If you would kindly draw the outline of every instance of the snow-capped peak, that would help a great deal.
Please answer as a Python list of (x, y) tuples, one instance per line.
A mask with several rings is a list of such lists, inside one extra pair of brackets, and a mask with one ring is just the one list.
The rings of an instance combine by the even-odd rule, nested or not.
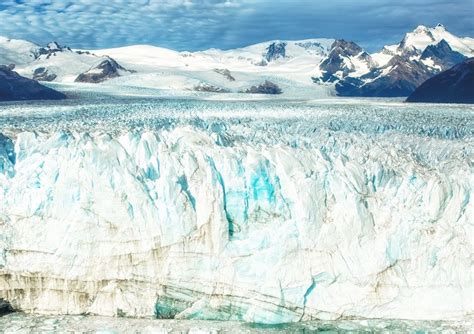
[(429, 28), (423, 25), (420, 25), (415, 28), (415, 29), (412, 33), (420, 34), (424, 33), (428, 33), (429, 32)]
[(435, 45), (444, 40), (450, 45), (453, 50), (460, 52), (468, 56), (474, 55), (474, 44), (471, 38), (460, 38), (450, 33), (441, 23), (436, 26), (431, 28), (422, 25), (418, 26), (415, 30), (406, 34), (404, 38), (398, 46), (398, 53), (403, 53), (403, 51), (414, 48), (421, 52), (429, 45)]

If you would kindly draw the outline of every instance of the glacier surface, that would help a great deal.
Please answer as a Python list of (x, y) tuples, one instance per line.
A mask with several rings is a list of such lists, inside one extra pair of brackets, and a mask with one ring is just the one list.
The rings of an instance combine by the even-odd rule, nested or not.
[(472, 327), (472, 323), (468, 321), (419, 321), (375, 319), (343, 319), (336, 321), (321, 321), (301, 322), (289, 324), (266, 325), (231, 321), (217, 321), (172, 319), (168, 320), (127, 318), (113, 318), (101, 316), (67, 315), (42, 315), (21, 313), (17, 312), (0, 317), (0, 326), (6, 334), (10, 334), (29, 331), (42, 333), (46, 332), (89, 333), (108, 333), (112, 334), (121, 333), (168, 334), (241, 334), (245, 333), (260, 334), (286, 334), (291, 333), (295, 334), (318, 333), (371, 333), (375, 332), (416, 333), (467, 333)]
[(124, 100), (120, 102), (101, 100), (91, 103), (74, 102), (2, 105), (0, 114), (0, 296), (22, 311), (49, 314), (80, 314), (208, 320), (231, 320), (274, 324), (318, 319), (329, 320), (349, 317), (415, 319), (465, 319), (473, 316), (472, 282), (474, 153), (474, 108), (466, 106), (408, 105), (394, 101), (232, 102), (181, 100)]

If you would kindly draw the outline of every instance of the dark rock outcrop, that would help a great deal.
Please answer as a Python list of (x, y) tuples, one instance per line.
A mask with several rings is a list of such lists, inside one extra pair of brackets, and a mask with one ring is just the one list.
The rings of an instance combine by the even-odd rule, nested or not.
[(214, 69), (214, 73), (215, 72), (222, 75), (227, 79), (230, 81), (235, 81), (235, 79), (231, 74), (231, 72), (227, 69)]
[(10, 313), (14, 312), (14, 310), (8, 301), (7, 301), (2, 298), (0, 298), (0, 316)]
[(66, 99), (65, 95), (50, 88), (43, 86), (36, 81), (21, 76), (6, 66), (0, 64), (0, 101), (30, 100), (53, 100)]
[(422, 60), (431, 58), (435, 64), (441, 66), (442, 70), (446, 70), (450, 68), (455, 65), (460, 63), (467, 58), (462, 54), (458, 52), (452, 50), (449, 44), (443, 39), (438, 44), (434, 45), (430, 45), (426, 47), (421, 56)]
[(264, 83), (259, 85), (253, 86), (246, 90), (245, 93), (256, 94), (272, 94), (274, 95), (283, 93), (280, 87), (272, 82), (266, 80)]
[(268, 62), (264, 59), (262, 59), (262, 60), (256, 63), (253, 64), (256, 66), (258, 66), (263, 67), (268, 65)]
[(45, 81), (50, 82), (55, 80), (57, 76), (56, 74), (52, 73), (51, 73), (44, 67), (40, 67), (36, 69), (35, 69), (33, 73), (33, 79), (39, 81)]
[(132, 72), (124, 68), (113, 59), (109, 57), (97, 65), (91, 68), (86, 72), (79, 75), (75, 80), (75, 82), (92, 83), (99, 83), (112, 78), (119, 77), (120, 75), (119, 71), (123, 71)]
[(77, 54), (81, 55), (85, 54), (86, 55), (95, 55), (93, 54), (89, 51), (83, 51), (79, 50), (74, 52), (78, 53)]
[(294, 44), (296, 45), (303, 48), (307, 50), (313, 50), (316, 54), (323, 55), (325, 54), (325, 48), (321, 43), (317, 42), (308, 41), (306, 42), (298, 42)]
[(193, 87), (194, 92), (195, 91), (203, 92), (222, 93), (229, 93), (230, 91), (224, 88), (219, 87), (215, 86), (205, 83), (201, 83)]
[(270, 62), (276, 60), (280, 58), (285, 58), (286, 54), (286, 49), (287, 43), (283, 42), (274, 42), (267, 47), (265, 56), (264, 57), (267, 62)]
[(73, 52), (69, 47), (59, 45), (57, 42), (51, 42), (45, 47), (41, 47), (34, 51), (33, 55), (35, 59), (39, 59), (41, 56), (45, 56), (46, 59), (48, 59), (52, 56), (56, 56), (56, 54), (62, 52), (66, 51)]
[(336, 91), (339, 96), (383, 97), (393, 97), (408, 96), (422, 83), (434, 74), (422, 63), (418, 61), (412, 61), (407, 58), (399, 56), (394, 56), (386, 65), (358, 78), (347, 78), (341, 81), (336, 84)]
[(474, 58), (470, 58), (457, 65), (431, 78), (422, 84), (407, 98), (407, 102), (420, 102), (443, 103), (474, 103)]

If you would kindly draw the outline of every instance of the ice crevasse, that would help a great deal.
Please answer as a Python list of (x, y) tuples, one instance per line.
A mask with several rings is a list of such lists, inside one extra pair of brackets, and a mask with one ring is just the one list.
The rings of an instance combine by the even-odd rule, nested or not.
[(389, 135), (320, 131), (311, 143), (292, 144), (277, 140), (273, 143), (254, 143), (224, 131), (210, 133), (189, 125), (159, 131), (131, 130), (120, 133), (94, 132), (59, 132), (48, 134), (22, 132), (0, 138), (0, 295), (16, 308), (29, 312), (44, 313), (155, 316), (162, 318), (236, 320), (265, 323), (277, 323), (350, 317), (420, 319), (458, 319), (472, 315), (472, 232), (474, 209), (471, 194), (474, 183), (471, 142), (393, 132)]

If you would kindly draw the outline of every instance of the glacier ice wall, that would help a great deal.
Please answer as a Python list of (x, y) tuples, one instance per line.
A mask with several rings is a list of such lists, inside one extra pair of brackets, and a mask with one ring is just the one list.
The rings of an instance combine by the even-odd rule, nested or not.
[(291, 128), (265, 132), (265, 140), (242, 122), (206, 130), (194, 125), (180, 125), (160, 130), (94, 131), (58, 131), (50, 134), (36, 131), (20, 131), (0, 136), (0, 296), (26, 312), (142, 316), (154, 315), (163, 318), (238, 320), (267, 323), (347, 317), (422, 319), (459, 319), (472, 314), (472, 254), (474, 206), (471, 197), (474, 182), (472, 137), (427, 136), (396, 131), (372, 133), (325, 130), (306, 131), (311, 137), (282, 139)]

